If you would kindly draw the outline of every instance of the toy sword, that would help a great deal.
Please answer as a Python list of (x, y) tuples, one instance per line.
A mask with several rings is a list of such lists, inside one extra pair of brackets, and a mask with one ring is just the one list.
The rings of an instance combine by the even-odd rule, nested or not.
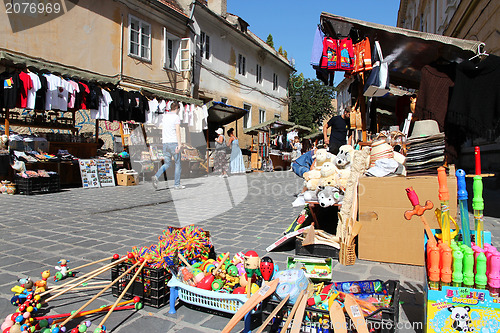
[(467, 201), (468, 199), (468, 193), (466, 189), (465, 176), (465, 171), (461, 169), (456, 171), (457, 183), (457, 187), (458, 189), (457, 194), (457, 198), (459, 202), (459, 208), (460, 214), (463, 243), (464, 244), (470, 247), (471, 246), (470, 229), (468, 207)]

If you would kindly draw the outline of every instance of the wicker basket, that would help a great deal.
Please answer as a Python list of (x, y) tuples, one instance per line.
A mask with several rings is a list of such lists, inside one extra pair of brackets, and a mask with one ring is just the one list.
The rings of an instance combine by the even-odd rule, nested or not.
[(355, 248), (355, 244), (354, 242), (350, 245), (348, 245), (343, 243), (339, 244), (341, 245), (339, 256), (339, 262), (343, 265), (347, 266), (350, 265), (354, 265), (356, 260)]

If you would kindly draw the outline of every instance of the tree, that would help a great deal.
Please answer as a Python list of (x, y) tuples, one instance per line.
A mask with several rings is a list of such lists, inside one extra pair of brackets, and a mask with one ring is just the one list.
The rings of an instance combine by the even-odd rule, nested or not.
[(273, 38), (271, 34), (269, 34), (267, 38), (266, 43), (274, 49), (274, 45)]
[(335, 112), (334, 108), (332, 104), (332, 100), (335, 96), (335, 88), (324, 85), (320, 80), (305, 79), (302, 73), (300, 75), (292, 74), (289, 81), (289, 97), (290, 101), (289, 108), (289, 120), (297, 124), (315, 129), (322, 126), (323, 120)]
[(283, 49), (281, 45), (278, 50), (278, 53), (281, 55), (283, 55)]
[(288, 59), (287, 56), (287, 52), (285, 49), (283, 52), (283, 56), (287, 59)]

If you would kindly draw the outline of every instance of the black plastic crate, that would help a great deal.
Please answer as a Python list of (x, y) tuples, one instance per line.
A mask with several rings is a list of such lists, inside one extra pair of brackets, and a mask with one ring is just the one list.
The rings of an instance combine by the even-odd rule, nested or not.
[[(382, 308), (365, 317), (369, 331), (375, 333), (396, 333), (399, 319), (399, 311), (400, 285), (399, 281), (391, 280), (387, 280), (384, 284), (389, 294), (392, 295), (391, 306), (387, 308)], [(303, 321), (301, 331), (304, 332), (315, 333), (324, 332), (319, 322), (309, 321)], [(274, 308), (278, 305), (279, 301), (268, 298), (263, 303), (263, 321), (271, 313)], [(318, 320), (324, 316), (329, 316), (328, 311), (306, 307), (306, 314), (308, 318), (317, 318)], [(274, 319), (269, 325), (272, 325), (270, 332), (278, 332), (285, 320)], [(275, 318), (283, 318), (284, 311), (290, 312), (292, 305), (287, 305), (282, 308)], [(346, 314), (347, 327), (353, 329), (347, 332), (355, 332), (353, 323), (350, 320), (349, 316)]]
[[(162, 268), (150, 268), (145, 266), (134, 282), (124, 295), (124, 299), (130, 299), (136, 296), (140, 297), (144, 305), (148, 305), (156, 308), (160, 308), (166, 305), (169, 299), (169, 291), (166, 284), (171, 277), (171, 274), (166, 270)], [(112, 286), (112, 292), (114, 296), (118, 297), (123, 291), (139, 267), (137, 267), (133, 270), (126, 274), (127, 275)], [(111, 280), (113, 281), (131, 267), (134, 264), (125, 262), (113, 267), (111, 271)]]
[(60, 178), (58, 174), (50, 174), (50, 177), (36, 177), (24, 178), (17, 175), (15, 176), (16, 192), (22, 194), (30, 195), (38, 193), (47, 193), (60, 191)]
[(323, 258), (327, 258), (329, 257), (335, 259), (339, 259), (339, 250), (331, 246), (320, 244), (314, 244), (303, 246), (300, 239), (296, 238), (295, 249), (295, 254), (303, 256), (311, 256)]

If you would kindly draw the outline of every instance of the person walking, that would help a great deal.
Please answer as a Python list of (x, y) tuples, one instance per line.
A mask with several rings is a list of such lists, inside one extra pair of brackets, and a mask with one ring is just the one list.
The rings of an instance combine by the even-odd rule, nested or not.
[(228, 146), (231, 147), (230, 164), (229, 166), (231, 174), (241, 174), (245, 173), (245, 169), (242, 152), (239, 146), (239, 142), (238, 138), (234, 134), (234, 128), (230, 128), (227, 133), (229, 137)]
[[(324, 144), (329, 146), (329, 152), (337, 156), (340, 146), (347, 144), (347, 137), (348, 129), (350, 126), (350, 110), (346, 108), (341, 115), (333, 116), (329, 121), (324, 123), (323, 128)], [(327, 129), (331, 128), (330, 138), (328, 138)]]
[(177, 113), (179, 107), (178, 103), (173, 102), (169, 111), (163, 114), (162, 125), (162, 138), (163, 146), (164, 164), (160, 167), (158, 171), (152, 178), (152, 185), (157, 190), (159, 177), (169, 168), (172, 158), (173, 157), (175, 165), (174, 180), (174, 189), (183, 189), (186, 187), (180, 184), (181, 172), (181, 156), (180, 151), (182, 146), (181, 142), (180, 125), (180, 119)]
[(214, 172), (220, 172), (220, 176), (225, 178), (228, 177), (227, 172), (228, 168), (228, 164), (226, 154), (226, 147), (227, 147), (224, 135), (223, 134), (224, 130), (222, 128), (218, 128), (215, 132), (219, 135), (215, 140), (214, 163)]

